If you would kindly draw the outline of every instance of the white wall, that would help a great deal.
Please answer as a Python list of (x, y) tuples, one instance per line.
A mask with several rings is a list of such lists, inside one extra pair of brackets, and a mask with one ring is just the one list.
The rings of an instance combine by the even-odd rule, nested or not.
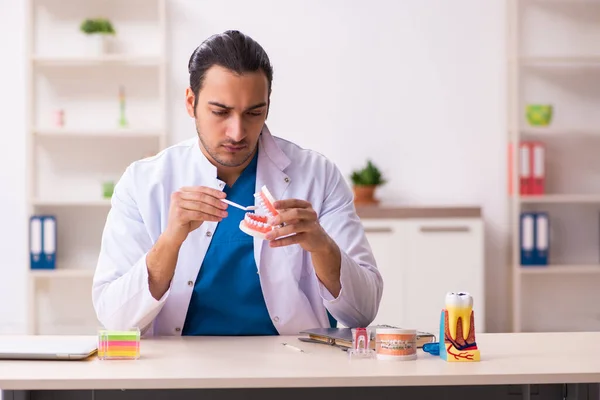
[(0, 180), (4, 186), (0, 198), (0, 251), (2, 255), (0, 263), (0, 333), (21, 331), (25, 329), (26, 295), (26, 272), (28, 267), (27, 238), (26, 184), (25, 155), (25, 95), (25, 25), (25, 1), (0, 0), (0, 23), (3, 27), (0, 36), (0, 118), (2, 122), (1, 134), (3, 153), (0, 159)]
[[(194, 48), (210, 34), (232, 28), (239, 29), (257, 39), (268, 52), (275, 69), (271, 112), (268, 123), (274, 133), (319, 151), (334, 160), (346, 175), (370, 157), (382, 168), (390, 182), (379, 193), (385, 201), (410, 204), (474, 204), (483, 206), (486, 224), (488, 331), (508, 330), (508, 277), (504, 247), (506, 230), (505, 137), (505, 65), (504, 0), (434, 0), (376, 1), (370, 2), (305, 0), (295, 3), (262, 0), (225, 2), (171, 0), (169, 4), (170, 48), (170, 95), (172, 143), (196, 134), (184, 108), (184, 90), (187, 84), (187, 61)], [(24, 144), (24, 43), (22, 35), (1, 35), (0, 111), (4, 127), (4, 147), (12, 149), (0, 159), (5, 192), (0, 198), (0, 247), (4, 256), (0, 268), (0, 332), (24, 329), (26, 252)], [(8, 31), (24, 32), (24, 7), (19, 0), (0, 0), (0, 24)]]
[(505, 51), (504, 0), (463, 0), (449, 2), (445, 0), (376, 0), (372, 2), (335, 0), (306, 0), (291, 3), (264, 0), (227, 2), (174, 0), (169, 11), (172, 25), (171, 50), (173, 139), (184, 139), (195, 132), (183, 104), (189, 56), (202, 39), (216, 32), (234, 28), (247, 33), (262, 44), (274, 64), (273, 105), (267, 122), (273, 133), (318, 150), (335, 161), (346, 175), (372, 157), (388, 176), (391, 183), (380, 190), (383, 200), (413, 204), (480, 204), (484, 209), (487, 239), (488, 325), (490, 331), (508, 329), (507, 269), (503, 247), (506, 226), (505, 141)]

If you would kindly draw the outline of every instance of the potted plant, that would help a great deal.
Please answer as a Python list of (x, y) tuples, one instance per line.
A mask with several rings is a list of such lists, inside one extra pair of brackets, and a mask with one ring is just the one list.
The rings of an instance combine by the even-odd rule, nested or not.
[(90, 42), (88, 46), (91, 53), (95, 55), (99, 55), (104, 54), (107, 50), (107, 40), (109, 36), (114, 36), (116, 33), (112, 24), (108, 19), (102, 18), (95, 18), (91, 19), (87, 19), (82, 22), (80, 26), (80, 31), (88, 36)]
[(377, 187), (386, 183), (386, 181), (382, 175), (381, 171), (373, 164), (371, 160), (367, 160), (367, 166), (360, 170), (356, 170), (352, 172), (351, 177), (354, 193), (354, 200), (355, 204), (377, 204), (379, 201), (374, 197), (375, 191)]

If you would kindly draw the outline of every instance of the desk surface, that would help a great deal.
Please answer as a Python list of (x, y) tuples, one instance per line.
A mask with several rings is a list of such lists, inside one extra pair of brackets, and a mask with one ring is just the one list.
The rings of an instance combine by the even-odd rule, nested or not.
[[(222, 388), (293, 387), (360, 386), (469, 385), (483, 385), (537, 383), (579, 383), (600, 382), (600, 332), (594, 333), (534, 333), (512, 334), (479, 334), (477, 339), (482, 355), (482, 361), (473, 363), (449, 363), (419, 350), (418, 361), (349, 360), (343, 350), (325, 345), (300, 342), (294, 337), (241, 337), (233, 338), (211, 337), (178, 337), (147, 339), (141, 342), (141, 359), (134, 361), (100, 361), (95, 356), (85, 361), (0, 361), (0, 388), (8, 390), (69, 389)], [(281, 344), (287, 342), (307, 351), (303, 354)]]

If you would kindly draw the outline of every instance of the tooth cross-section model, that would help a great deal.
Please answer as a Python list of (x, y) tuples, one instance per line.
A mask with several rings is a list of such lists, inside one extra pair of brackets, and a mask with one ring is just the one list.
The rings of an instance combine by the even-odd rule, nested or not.
[(264, 240), (267, 233), (273, 229), (273, 225), (271, 224), (272, 218), (279, 214), (273, 205), (275, 200), (269, 191), (266, 186), (262, 186), (261, 190), (254, 195), (258, 202), (259, 210), (262, 214), (258, 214), (247, 212), (244, 218), (239, 225), (240, 230), (241, 230), (247, 234)]
[(442, 310), (440, 324), (440, 357), (449, 362), (459, 362), (480, 361), (480, 352), (476, 344), (475, 335), (473, 304), (473, 298), (469, 293), (461, 292), (451, 292), (446, 295), (446, 308)]

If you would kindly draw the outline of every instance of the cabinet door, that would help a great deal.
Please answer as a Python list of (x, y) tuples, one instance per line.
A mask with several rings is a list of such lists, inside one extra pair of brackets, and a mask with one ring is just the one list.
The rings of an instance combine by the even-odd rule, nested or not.
[(425, 330), (438, 334), (440, 313), (445, 304), (446, 292), (467, 291), (473, 296), (476, 332), (484, 332), (484, 266), (482, 221), (478, 219), (425, 219), (405, 221), (407, 233), (404, 249), (407, 253), (407, 261), (402, 279), (402, 302), (403, 310), (402, 327)]
[(402, 225), (396, 220), (375, 219), (371, 220), (366, 219), (362, 221), (365, 228), (365, 232), (374, 254), (378, 269), (383, 277), (384, 285), (383, 293), (378, 313), (372, 324), (381, 324), (398, 325), (402, 321), (401, 306), (403, 299), (403, 294), (400, 287), (402, 270), (401, 269), (402, 263), (400, 263), (397, 257), (398, 253), (397, 249), (402, 245)]

